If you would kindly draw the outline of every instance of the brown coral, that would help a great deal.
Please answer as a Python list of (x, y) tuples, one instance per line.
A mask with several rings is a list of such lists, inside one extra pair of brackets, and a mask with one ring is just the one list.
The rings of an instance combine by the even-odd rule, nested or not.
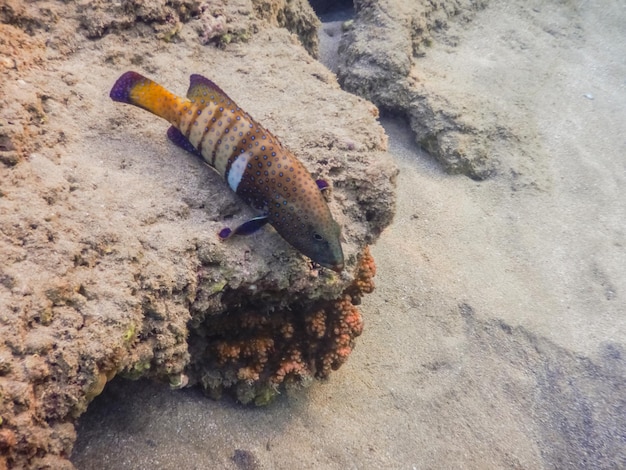
[(322, 338), (325, 334), (326, 330), (326, 316), (324, 310), (319, 310), (306, 317), (305, 321), (307, 333), (312, 337)]
[(372, 256), (368, 245), (366, 246), (361, 255), (354, 283), (348, 288), (347, 292), (352, 296), (354, 305), (359, 305), (362, 294), (371, 293), (375, 287), (373, 278), (376, 274), (376, 268), (373, 256)]
[[(282, 386), (308, 384), (313, 378), (324, 379), (345, 362), (354, 348), (355, 340), (363, 331), (362, 315), (356, 306), (364, 293), (372, 292), (374, 286), (372, 278), (375, 274), (375, 265), (369, 249), (365, 248), (361, 256), (354, 281), (336, 300), (321, 300), (307, 307), (296, 301), (286, 307), (278, 308), (269, 307), (260, 312), (253, 299), (238, 310), (208, 317), (195, 331), (189, 341), (205, 351), (194, 355), (192, 376), (204, 386), (210, 396), (217, 397), (225, 390), (233, 390), (240, 401), (264, 404), (271, 400)], [(231, 294), (240, 297), (238, 293)]]

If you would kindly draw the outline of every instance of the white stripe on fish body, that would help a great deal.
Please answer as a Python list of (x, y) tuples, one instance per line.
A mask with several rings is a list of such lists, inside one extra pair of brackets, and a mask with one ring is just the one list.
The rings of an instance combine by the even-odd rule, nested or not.
[(228, 184), (233, 191), (236, 192), (246, 170), (246, 166), (253, 156), (253, 152), (241, 153), (243, 154), (238, 155), (230, 167), (228, 171), (227, 180)]

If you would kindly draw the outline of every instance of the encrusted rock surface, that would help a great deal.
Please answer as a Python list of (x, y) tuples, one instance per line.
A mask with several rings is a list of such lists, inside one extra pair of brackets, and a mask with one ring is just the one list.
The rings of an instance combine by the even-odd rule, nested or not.
[(490, 120), (481, 115), (480, 101), (470, 96), (458, 96), (452, 101), (448, 98), (451, 94), (437, 89), (438, 78), (425, 76), (420, 66), (420, 58), (427, 54), (430, 46), (435, 41), (440, 41), (454, 48), (454, 36), (447, 33), (449, 21), (462, 22), (470, 21), (475, 12), (485, 6), (487, 0), (448, 0), (426, 1), (384, 0), (355, 0), (356, 17), (343, 37), (339, 51), (338, 78), (345, 89), (370, 100), (386, 111), (406, 116), (419, 144), (440, 161), (444, 169), (450, 173), (461, 173), (478, 180), (487, 178), (499, 169), (501, 147), (498, 143), (514, 136), (514, 132), (504, 126), (495, 118)]
[[(0, 468), (71, 468), (67, 459), (75, 438), (74, 421), (114, 375), (165, 380), (177, 387), (200, 382), (214, 395), (229, 389), (244, 402), (266, 403), (283, 383), (306, 384), (312, 376), (324, 377), (346, 359), (363, 324), (355, 303), (370, 289), (374, 263), (366, 250), (393, 218), (395, 167), (386, 153), (386, 137), (376, 121), (377, 109), (370, 103), (341, 91), (333, 76), (302, 47), (316, 54), (315, 19), (306, 1), (169, 2), (163, 1), (111, 3), (7, 2), (0, 9), (0, 260)], [(206, 74), (301, 158), (314, 176), (328, 180), (332, 188), (328, 197), (332, 213), (343, 227), (346, 270), (341, 274), (315, 269), (269, 227), (249, 237), (220, 242), (216, 234), (222, 227), (242, 222), (253, 215), (209, 168), (166, 141), (167, 124), (141, 111), (111, 103), (107, 94), (116, 77), (129, 68), (141, 71), (183, 95), (191, 73)]]
[(0, 8), (0, 22), (16, 26), (30, 34), (45, 32), (50, 45), (65, 53), (81, 45), (81, 37), (99, 38), (107, 34), (132, 30), (131, 35), (149, 35), (156, 33), (157, 37), (166, 41), (172, 41), (181, 30), (184, 23), (188, 23), (197, 34), (201, 42), (222, 45), (249, 40), (253, 34), (269, 25), (283, 27), (297, 35), (303, 46), (315, 57), (318, 49), (317, 28), (320, 22), (306, 0), (242, 0), (228, 1), (176, 0), (172, 1), (154, 0), (130, 0), (119, 2), (100, 0), (67, 5), (61, 9), (55, 1), (25, 2), (18, 0), (7, 0)]

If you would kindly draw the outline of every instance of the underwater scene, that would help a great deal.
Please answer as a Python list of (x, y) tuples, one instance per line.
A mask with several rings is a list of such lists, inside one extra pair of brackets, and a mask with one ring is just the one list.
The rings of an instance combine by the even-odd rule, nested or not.
[(137, 0), (77, 2), (4, 0), (0, 2), (0, 469), (610, 469), (626, 467), (626, 6), (622, 1), (456, 0)]

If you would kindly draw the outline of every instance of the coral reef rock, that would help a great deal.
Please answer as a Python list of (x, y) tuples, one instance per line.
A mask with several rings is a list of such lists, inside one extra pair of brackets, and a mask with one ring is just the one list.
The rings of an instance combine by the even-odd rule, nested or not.
[[(259, 285), (245, 286), (227, 295), (225, 301), (229, 297), (243, 300), (238, 308), (223, 314), (203, 316), (204, 308), (194, 316), (190, 343), (193, 360), (193, 376), (197, 378), (210, 396), (219, 397), (224, 389), (234, 391), (238, 400), (245, 403), (265, 404), (275, 396), (283, 384), (287, 387), (306, 385), (314, 378), (327, 378), (332, 370), (338, 369), (346, 360), (354, 346), (354, 339), (362, 333), (363, 325), (362, 315), (356, 305), (364, 293), (373, 292), (374, 261), (367, 246), (360, 257), (355, 277), (337, 299), (321, 299), (313, 302), (308, 298), (293, 301), (287, 305), (266, 302), (272, 288)], [(281, 295), (274, 295), (275, 300), (281, 301)]]
[[(114, 376), (168, 381), (174, 388), (201, 383), (212, 396), (230, 390), (243, 402), (267, 403), (283, 385), (306, 384), (314, 377), (324, 378), (345, 361), (363, 327), (358, 305), (363, 294), (372, 290), (373, 262), (367, 250), (393, 218), (396, 169), (386, 151), (386, 136), (377, 122), (377, 107), (340, 89), (333, 74), (315, 60), (317, 19), (306, 1), (271, 1), (27, 2), (7, 0), (0, 9), (0, 326), (0, 468), (72, 468), (67, 459), (75, 439), (74, 422)], [(131, 68), (150, 76), (182, 95), (192, 72), (209, 76), (297, 155), (315, 177), (329, 181), (328, 201), (335, 218), (343, 228), (346, 267), (342, 273), (314, 268), (270, 227), (249, 236), (220, 242), (219, 229), (241, 223), (255, 214), (210, 169), (166, 140), (167, 124), (150, 115), (112, 102), (107, 95), (117, 76)]]
[(450, 90), (440, 90), (438, 77), (425, 76), (420, 61), (434, 42), (451, 48), (455, 47), (455, 39), (448, 29), (451, 24), (469, 21), (487, 2), (483, 0), (447, 0), (425, 1), (387, 0), (355, 0), (356, 17), (342, 38), (339, 50), (338, 78), (344, 88), (377, 104), (382, 110), (406, 116), (419, 144), (439, 161), (447, 172), (464, 174), (478, 180), (490, 177), (498, 168), (501, 157), (497, 142), (512, 137), (514, 133), (499, 122), (497, 118), (489, 119), (481, 114), (481, 102), (477, 97), (459, 96), (451, 98)]

